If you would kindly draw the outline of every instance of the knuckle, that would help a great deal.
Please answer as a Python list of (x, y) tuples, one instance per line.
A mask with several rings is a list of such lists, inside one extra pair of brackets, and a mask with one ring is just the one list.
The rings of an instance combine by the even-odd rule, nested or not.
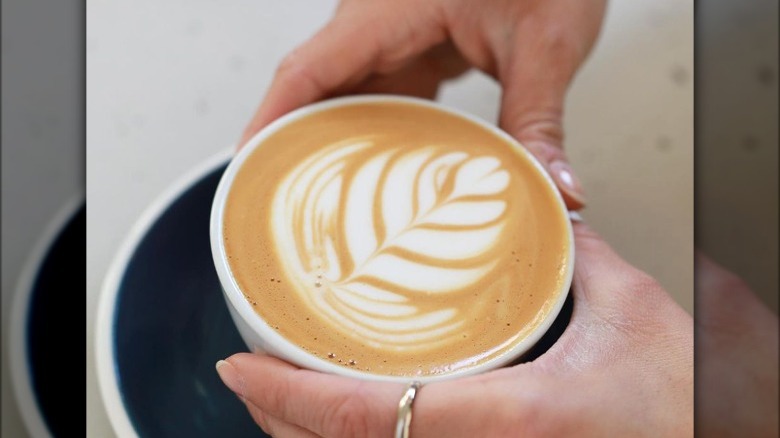
[(628, 272), (624, 281), (625, 285), (614, 301), (615, 305), (612, 310), (614, 314), (609, 318), (614, 325), (628, 330), (629, 328), (643, 326), (637, 322), (643, 321), (647, 326), (663, 301), (662, 296), (664, 289), (656, 279), (642, 271), (635, 269)]
[(521, 38), (531, 35), (535, 35), (538, 46), (543, 49), (543, 52), (553, 54), (559, 63), (566, 63), (567, 70), (573, 70), (583, 55), (583, 46), (582, 37), (579, 32), (572, 32), (572, 22), (569, 20), (551, 20), (543, 14), (533, 14), (533, 15), (521, 18), (520, 26), (526, 31), (517, 33), (518, 42), (522, 44)]
[(628, 334), (653, 336), (667, 324), (669, 305), (673, 303), (658, 280), (643, 271), (637, 270), (629, 273), (625, 293), (621, 294), (621, 298), (615, 301), (616, 305), (609, 314), (608, 319), (612, 326)]
[(564, 55), (574, 59), (579, 58), (581, 44), (578, 37), (565, 23), (551, 22), (548, 21), (542, 28), (544, 33), (544, 38), (548, 47), (552, 49), (557, 56)]
[(369, 437), (371, 432), (369, 419), (368, 416), (370, 404), (361, 388), (363, 387), (362, 383), (357, 386), (357, 391), (347, 393), (339, 400), (331, 406), (324, 419), (325, 423), (321, 430), (327, 431), (327, 436), (336, 436), (345, 438), (356, 437)]
[(282, 75), (296, 73), (305, 70), (304, 64), (301, 60), (300, 49), (295, 49), (284, 57), (279, 64), (276, 71), (278, 75)]
[(630, 286), (633, 292), (639, 296), (643, 296), (654, 295), (664, 290), (663, 288), (657, 279), (646, 273), (643, 271), (637, 270), (631, 274)]
[(252, 418), (255, 422), (266, 434), (273, 435), (273, 431), (269, 424), (267, 415), (259, 409), (249, 404), (248, 410)]
[(562, 124), (562, 109), (551, 106), (549, 107), (523, 111), (515, 117), (513, 124), (512, 131), (520, 141), (549, 143), (560, 145), (564, 136)]
[(294, 71), (300, 63), (298, 53), (299, 49), (296, 49), (284, 56), (278, 65), (276, 70), (277, 74), (282, 74), (286, 72)]
[(301, 53), (303, 48), (297, 48), (288, 54), (282, 59), (277, 68), (275, 73), (277, 78), (281, 78), (298, 83), (307, 83), (315, 86), (318, 86), (312, 66), (307, 62), (305, 57)]

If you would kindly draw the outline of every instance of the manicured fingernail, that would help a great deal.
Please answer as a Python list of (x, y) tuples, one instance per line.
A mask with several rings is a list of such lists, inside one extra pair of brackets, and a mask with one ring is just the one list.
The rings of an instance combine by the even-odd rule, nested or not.
[(553, 178), (560, 189), (564, 192), (563, 194), (582, 206), (586, 205), (586, 200), (582, 186), (578, 178), (569, 164), (561, 160), (557, 160), (550, 163), (549, 168)]
[(218, 374), (223, 383), (243, 401), (243, 391), (241, 387), (241, 378), (233, 365), (223, 359), (216, 362), (215, 368)]

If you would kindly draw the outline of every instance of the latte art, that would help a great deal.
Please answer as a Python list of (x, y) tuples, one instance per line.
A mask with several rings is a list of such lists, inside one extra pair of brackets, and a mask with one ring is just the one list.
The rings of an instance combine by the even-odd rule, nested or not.
[(479, 124), (446, 112), (411, 103), (356, 103), (307, 114), (267, 134), (241, 164), (230, 186), (223, 215), (223, 245), (236, 287), (268, 329), (307, 354), (337, 366), (382, 375), (434, 375), (472, 368), (490, 361), (504, 360), (546, 320), (565, 293), (563, 285), (570, 277), (570, 230), (559, 197), (536, 165), (517, 146)]
[(297, 284), (295, 292), (345, 333), (378, 347), (402, 350), (429, 349), (431, 345), (462, 339), (465, 321), (489, 316), (482, 313), (484, 306), (461, 305), (449, 295), (464, 294), (480, 282), (487, 283), (480, 301), (502, 299), (508, 284), (490, 275), (501, 262), (501, 245), (509, 214), (507, 190), (512, 181), (498, 157), (486, 154), (475, 154), (432, 145), (411, 148), (404, 145), (381, 145), (371, 138), (347, 140), (327, 146), (304, 161), (280, 184), (273, 201), (273, 235), (290, 276)]

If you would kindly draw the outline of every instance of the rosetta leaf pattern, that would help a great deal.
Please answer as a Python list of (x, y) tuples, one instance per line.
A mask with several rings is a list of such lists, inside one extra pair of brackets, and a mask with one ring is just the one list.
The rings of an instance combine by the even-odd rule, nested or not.
[(299, 165), (280, 187), (275, 198), (278, 209), (284, 213), (276, 222), (276, 234), (291, 254), (289, 260), (302, 284), (301, 291), (315, 307), (345, 330), (377, 345), (409, 348), (447, 339), (463, 322), (463, 309), (450, 307), (441, 298), (476, 286), (493, 271), (500, 259), (497, 249), (505, 231), (509, 206), (506, 196), (511, 177), (497, 157), (449, 151), (433, 146), (414, 148), (375, 148), (371, 141), (356, 141), (349, 144), (339, 144), (323, 149)]

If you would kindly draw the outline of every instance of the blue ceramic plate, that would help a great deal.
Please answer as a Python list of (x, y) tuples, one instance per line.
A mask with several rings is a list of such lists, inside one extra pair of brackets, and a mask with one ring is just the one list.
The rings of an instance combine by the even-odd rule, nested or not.
[(212, 260), (209, 239), (209, 217), (214, 193), (229, 158), (229, 150), (184, 177), (147, 209), (120, 250), (109, 271), (102, 291), (96, 326), (97, 370), (101, 390), (111, 423), (118, 436), (164, 437), (221, 437), (266, 436), (253, 421), (243, 405), (220, 381), (215, 370), (216, 361), (246, 349), (229, 315)]
[(72, 345), (73, 331), (67, 329), (68, 320), (61, 317), (62, 311), (73, 307), (73, 294), (82, 294), (87, 283), (84, 269), (74, 269), (72, 260), (84, 260), (86, 256), (86, 216), (84, 200), (81, 196), (67, 203), (55, 216), (41, 234), (39, 240), (31, 252), (19, 276), (12, 311), (10, 315), (9, 360), (12, 384), (20, 414), (29, 434), (34, 437), (69, 436), (84, 432), (70, 428), (72, 424), (66, 410), (60, 409), (65, 403), (72, 403), (72, 395), (83, 391), (82, 381), (72, 378), (68, 367), (62, 367), (61, 349), (52, 349), (50, 345)]

